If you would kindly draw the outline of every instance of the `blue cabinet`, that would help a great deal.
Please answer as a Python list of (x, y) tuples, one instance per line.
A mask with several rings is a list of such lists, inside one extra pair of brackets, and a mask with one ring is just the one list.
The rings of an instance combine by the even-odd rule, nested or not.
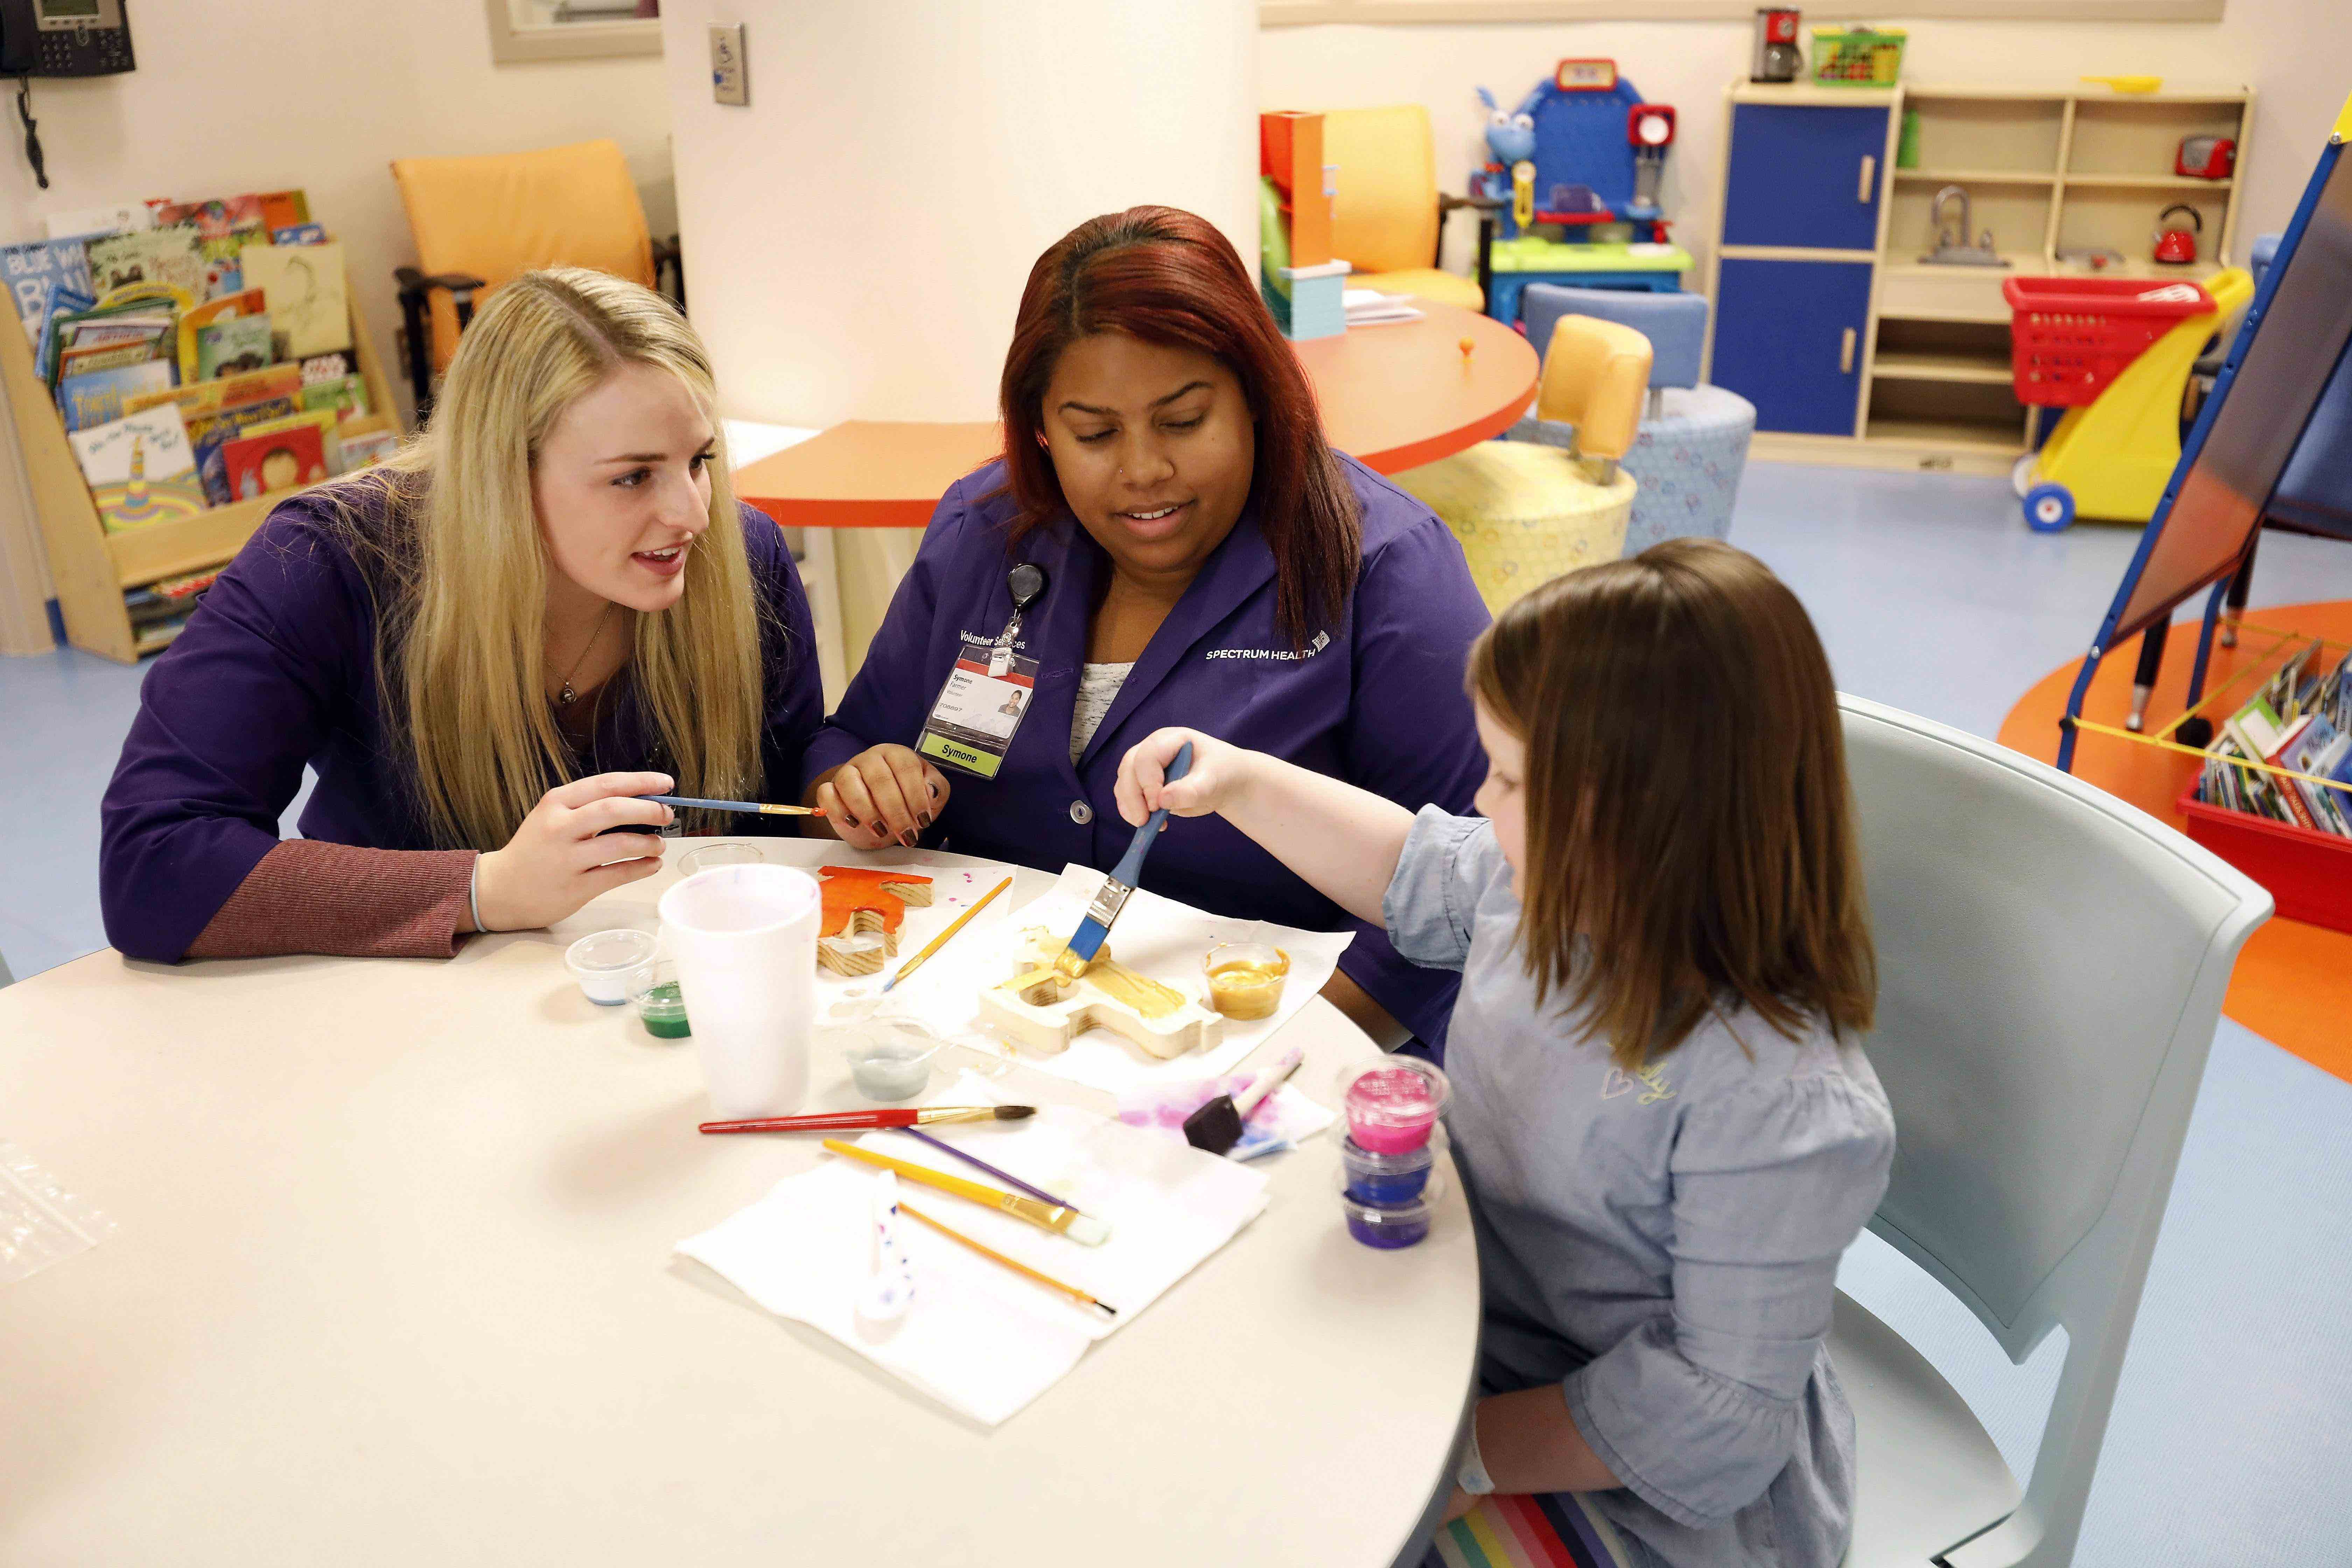
[(1710, 380), (1755, 404), (1758, 430), (1846, 437), (1854, 434), (1873, 265), (1863, 262), (1727, 258), (1720, 261)]
[(1889, 111), (1885, 107), (1850, 108), (1739, 103), (1733, 110), (1722, 244), (1861, 250), (1875, 249), (1880, 201), (1888, 176), (1884, 167)]

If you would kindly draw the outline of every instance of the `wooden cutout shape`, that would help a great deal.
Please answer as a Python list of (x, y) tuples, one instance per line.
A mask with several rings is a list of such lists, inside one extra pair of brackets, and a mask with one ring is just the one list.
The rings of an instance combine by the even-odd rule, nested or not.
[[(1222, 1044), (1224, 1019), (1191, 998), (1168, 1016), (1147, 1017), (1125, 1001), (1105, 994), (1084, 977), (1070, 983), (1055, 974), (1018, 994), (1012, 984), (1049, 965), (1063, 943), (1046, 931), (1027, 931), (1012, 975), (998, 984), (982, 989), (979, 997), (981, 1022), (993, 1026), (1020, 1046), (1044, 1055), (1060, 1055), (1081, 1035), (1098, 1026), (1120, 1036), (1154, 1058), (1167, 1059)], [(1097, 958), (1097, 965), (1112, 962), (1108, 945)]]
[[(820, 965), (852, 978), (879, 973), (885, 956), (896, 956), (906, 908), (930, 906), (934, 900), (930, 878), (896, 868), (853, 868), (828, 866), (819, 868), (823, 916), (816, 948)], [(881, 949), (843, 940), (876, 932), (884, 937)]]

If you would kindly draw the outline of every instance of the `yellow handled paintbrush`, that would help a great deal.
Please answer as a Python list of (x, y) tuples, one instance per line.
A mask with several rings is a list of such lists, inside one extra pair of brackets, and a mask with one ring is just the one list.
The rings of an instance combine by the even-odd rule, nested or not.
[(828, 1151), (878, 1168), (893, 1171), (904, 1179), (932, 1187), (984, 1206), (998, 1209), (1041, 1228), (1088, 1246), (1099, 1246), (1109, 1237), (1108, 1223), (1069, 1208), (942, 1173), (930, 1167), (889, 1157), (835, 1139), (825, 1139), (822, 1146)]

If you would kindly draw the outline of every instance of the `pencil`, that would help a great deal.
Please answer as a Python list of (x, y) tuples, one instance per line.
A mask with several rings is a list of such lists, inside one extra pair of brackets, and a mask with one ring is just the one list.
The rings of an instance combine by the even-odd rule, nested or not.
[(881, 990), (885, 994), (934, 954), (988, 903), (1013, 885), (1013, 878), (1007, 877), (967, 910), (916, 954), (900, 966), (895, 973), (886, 981)]
[(824, 1139), (822, 1145), (825, 1150), (872, 1166), (893, 1171), (903, 1179), (939, 1189), (986, 1207), (999, 1210), (1045, 1230), (1090, 1246), (1099, 1246), (1109, 1237), (1108, 1225), (1063, 1205), (1051, 1205), (1035, 1198), (950, 1175), (922, 1164), (903, 1161), (834, 1139)]
[(1117, 1309), (1085, 1291), (1022, 1263), (956, 1230), (902, 1201), (898, 1206), (898, 1212), (913, 1218), (973, 1251), (1030, 1279), (1064, 1293), (1078, 1302), (1116, 1318)]
[(820, 808), (798, 805), (656, 795), (637, 797), (675, 808), (690, 808), (739, 813), (792, 816), (823, 816), (826, 814)]

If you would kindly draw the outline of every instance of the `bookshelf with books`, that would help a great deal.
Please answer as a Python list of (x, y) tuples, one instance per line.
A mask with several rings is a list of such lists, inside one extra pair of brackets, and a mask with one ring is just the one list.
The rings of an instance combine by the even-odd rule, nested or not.
[(309, 216), (299, 191), (196, 203), (159, 202), (51, 218), (49, 238), (0, 246), (0, 264), (24, 330), (0, 333), (0, 368), (68, 640), (82, 649), (128, 664), (169, 644), (212, 579), (278, 502), (296, 489), (382, 457), (399, 437), (390, 385), (347, 288), (341, 250)]

